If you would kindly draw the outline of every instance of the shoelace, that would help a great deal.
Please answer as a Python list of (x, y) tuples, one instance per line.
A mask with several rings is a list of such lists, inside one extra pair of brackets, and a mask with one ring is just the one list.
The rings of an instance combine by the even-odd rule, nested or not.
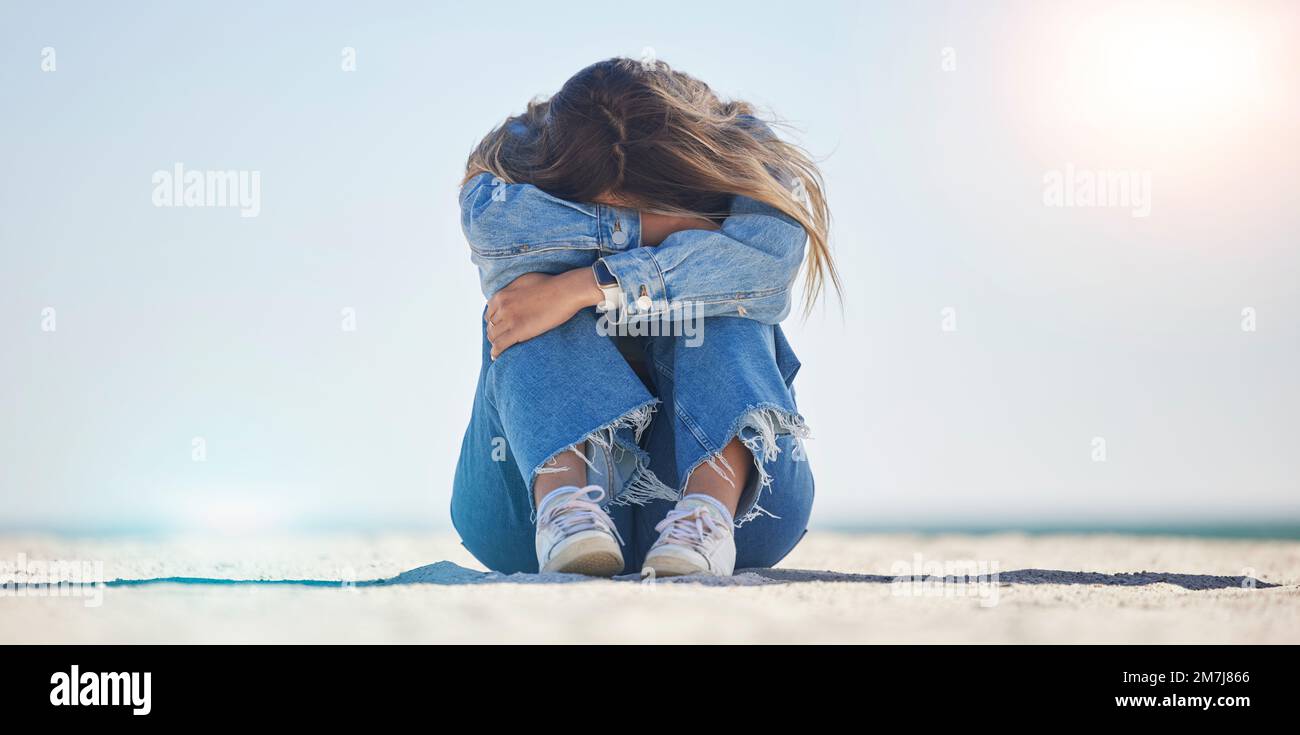
[(695, 506), (688, 509), (673, 509), (655, 526), (655, 530), (663, 535), (660, 539), (675, 543), (684, 544), (697, 551), (704, 553), (704, 543), (708, 535), (722, 528), (715, 515), (702, 506)]
[(615, 525), (598, 503), (605, 497), (605, 490), (599, 486), (593, 485), (575, 492), (563, 501), (550, 503), (538, 518), (538, 525), (552, 524), (567, 536), (584, 530), (602, 530), (613, 534), (621, 545), (625, 544)]

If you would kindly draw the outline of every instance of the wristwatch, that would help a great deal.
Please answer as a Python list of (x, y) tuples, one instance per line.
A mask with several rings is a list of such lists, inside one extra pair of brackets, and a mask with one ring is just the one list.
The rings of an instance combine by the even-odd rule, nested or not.
[(617, 280), (602, 259), (598, 259), (592, 266), (596, 283), (604, 297), (604, 301), (596, 307), (598, 312), (617, 312), (619, 308), (622, 292)]

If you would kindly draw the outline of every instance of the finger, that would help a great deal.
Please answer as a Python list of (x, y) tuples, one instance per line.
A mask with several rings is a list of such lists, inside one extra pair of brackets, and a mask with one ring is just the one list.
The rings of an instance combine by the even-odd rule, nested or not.
[(492, 347), (491, 356), (494, 360), (503, 352), (515, 343), (510, 331), (506, 329), (496, 339), (492, 341)]
[(507, 325), (502, 321), (498, 321), (496, 322), (489, 322), (486, 329), (486, 333), (489, 341), (494, 343), (497, 341), (501, 334), (505, 332)]

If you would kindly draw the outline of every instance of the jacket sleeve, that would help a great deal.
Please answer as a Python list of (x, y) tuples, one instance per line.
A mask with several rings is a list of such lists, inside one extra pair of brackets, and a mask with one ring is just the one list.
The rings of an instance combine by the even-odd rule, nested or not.
[(533, 272), (556, 274), (579, 267), (589, 267), (602, 254), (640, 245), (640, 216), (635, 210), (595, 204), (575, 203), (556, 198), (529, 184), (507, 184), (487, 172), (467, 181), (460, 193), (461, 225), (471, 250), (471, 258), (479, 270), (482, 292), (488, 298), (522, 274)]
[(618, 321), (641, 321), (671, 315), (674, 310), (691, 309), (687, 316), (739, 316), (775, 325), (790, 312), (790, 291), (803, 259), (807, 239), (804, 229), (794, 220), (767, 205), (742, 196), (734, 197), (729, 214), (718, 231), (688, 230), (672, 234), (656, 247), (642, 247), (640, 216), (636, 210), (602, 205), (567, 202), (528, 184), (507, 184), (485, 172), (465, 183), (460, 196), (462, 228), (471, 248), (471, 258), (479, 270), (482, 292), (488, 298), (522, 274), (533, 272), (553, 274), (591, 265), (600, 257), (618, 281), (623, 298)]
[(798, 222), (769, 206), (738, 195), (719, 231), (687, 230), (672, 234), (658, 246), (631, 249), (602, 257), (605, 264), (618, 281), (623, 297), (626, 321), (660, 317), (675, 310), (690, 310), (687, 316), (739, 316), (770, 324), (777, 324), (790, 313), (790, 293), (803, 259), (807, 238)]

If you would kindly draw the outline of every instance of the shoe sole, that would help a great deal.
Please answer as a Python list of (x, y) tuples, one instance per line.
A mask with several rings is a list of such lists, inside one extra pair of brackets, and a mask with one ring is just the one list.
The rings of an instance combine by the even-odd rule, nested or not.
[(624, 566), (624, 561), (620, 552), (616, 549), (609, 549), (610, 540), (597, 537), (576, 540), (551, 557), (542, 573), (573, 573), (597, 577), (611, 577), (621, 572)]
[(698, 573), (713, 574), (709, 569), (700, 567), (690, 561), (673, 556), (663, 555), (647, 558), (643, 567), (643, 576), (646, 569), (653, 569), (656, 578), (683, 576)]

